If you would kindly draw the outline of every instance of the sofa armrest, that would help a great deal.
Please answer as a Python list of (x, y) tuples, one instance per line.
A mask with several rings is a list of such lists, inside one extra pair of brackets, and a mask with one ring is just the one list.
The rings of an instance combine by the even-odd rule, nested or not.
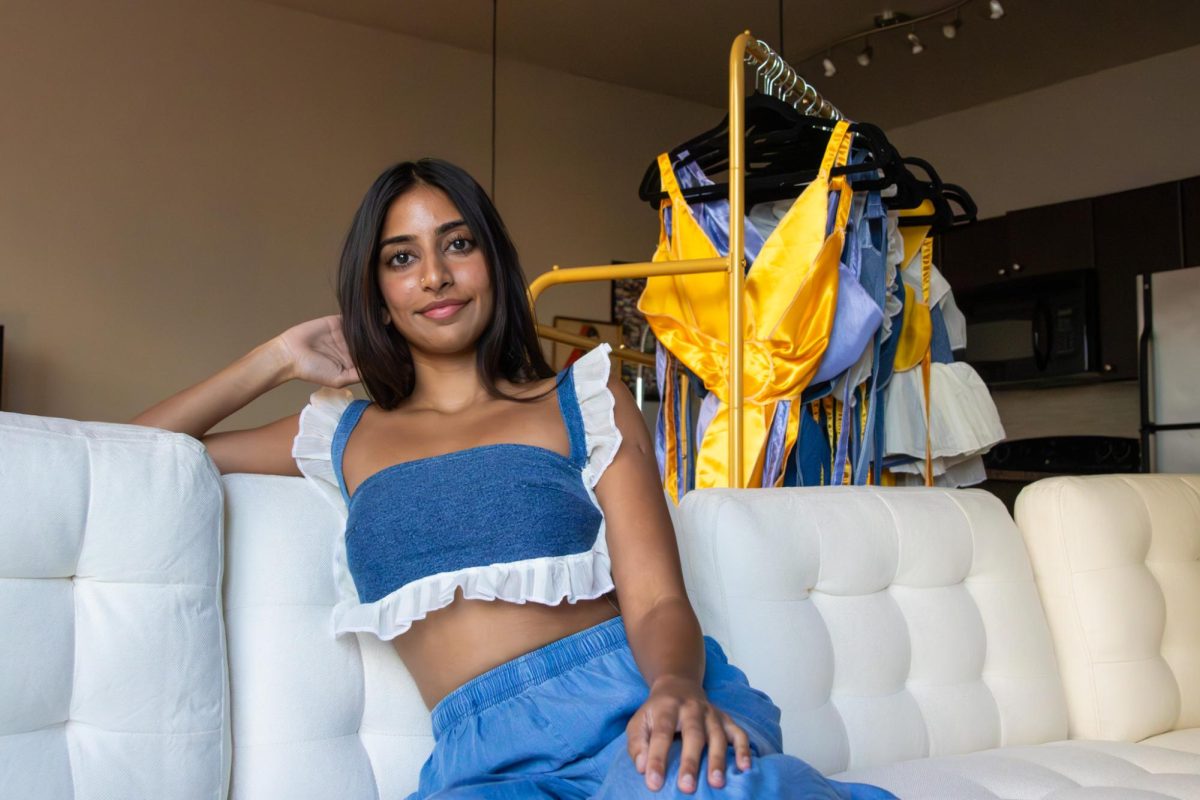
[(230, 761), (228, 700), (221, 601), (222, 495), (219, 475), (201, 444), (190, 437), (150, 428), (0, 413), (0, 787), (10, 797), (152, 797), (215, 800), (225, 798)]
[(1026, 487), (1017, 499), (1015, 516), (1026, 541), (1055, 644), (1066, 691), (1071, 738), (1136, 741), (1175, 730), (1200, 726), (1200, 543), (1200, 476), (1166, 475), (1111, 475), (1046, 479)]

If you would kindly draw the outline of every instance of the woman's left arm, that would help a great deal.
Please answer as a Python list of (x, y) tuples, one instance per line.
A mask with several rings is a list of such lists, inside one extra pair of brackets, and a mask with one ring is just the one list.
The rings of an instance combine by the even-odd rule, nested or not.
[(706, 745), (709, 751), (710, 786), (723, 787), (727, 743), (733, 742), (739, 768), (750, 768), (749, 736), (722, 711), (709, 703), (703, 688), (705, 659), (701, 628), (686, 595), (676, 539), (661, 484), (652, 444), (641, 412), (615, 367), (608, 385), (615, 399), (615, 421), (622, 435), (622, 445), (596, 486), (596, 495), (606, 518), (606, 537), (624, 623), (633, 655), (650, 690), (650, 696), (627, 725), (629, 753), (652, 792), (661, 788), (669, 750), (677, 731), (683, 736), (678, 786), (685, 793), (695, 792), (700, 761)]

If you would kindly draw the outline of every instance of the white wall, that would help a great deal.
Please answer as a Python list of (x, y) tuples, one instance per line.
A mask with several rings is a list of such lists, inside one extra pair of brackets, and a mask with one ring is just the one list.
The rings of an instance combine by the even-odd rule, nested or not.
[[(214, 371), (294, 322), (336, 311), (333, 289), (337, 256), (352, 214), (373, 177), (395, 161), (432, 154), (456, 162), (489, 184), (491, 57), (248, 0), (117, 0), (113, 2), (10, 0), (0, 5), (0, 93), (6, 104), (0, 146), (0, 323), (6, 327), (3, 409), (23, 413), (119, 421)], [(636, 184), (655, 153), (716, 122), (719, 110), (501, 60), (499, 72), (497, 200), (532, 276), (550, 266), (645, 258), (653, 249), (658, 221), (636, 198)], [(282, 388), (230, 418), (225, 428), (251, 426), (297, 411), (312, 387), (296, 384)], [(607, 285), (551, 292), (539, 312), (608, 317)]]

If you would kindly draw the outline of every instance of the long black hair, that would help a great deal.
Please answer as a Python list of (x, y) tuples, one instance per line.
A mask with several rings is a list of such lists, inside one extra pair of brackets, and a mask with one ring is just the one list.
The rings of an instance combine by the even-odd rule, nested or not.
[(394, 326), (381, 324), (385, 303), (377, 281), (380, 238), (386, 215), (393, 201), (417, 185), (433, 186), (445, 192), (478, 242), (488, 265), (494, 299), (493, 315), (476, 346), (477, 367), (484, 386), (491, 395), (515, 400), (497, 389), (497, 377), (519, 384), (556, 375), (543, 356), (528, 299), (527, 286), (517, 253), (504, 224), (486, 192), (466, 171), (443, 160), (425, 158), (401, 163), (384, 171), (373, 183), (356, 212), (344, 244), (338, 275), (338, 297), (348, 349), (369, 397), (383, 409), (392, 409), (412, 393), (415, 385), (415, 372), (408, 343)]

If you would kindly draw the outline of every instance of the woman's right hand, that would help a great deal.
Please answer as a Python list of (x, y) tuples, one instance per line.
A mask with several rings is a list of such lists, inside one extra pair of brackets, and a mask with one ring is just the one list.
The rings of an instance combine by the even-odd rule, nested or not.
[(360, 381), (359, 374), (351, 359), (342, 329), (342, 319), (340, 315), (330, 315), (301, 323), (285, 331), (278, 337), (291, 363), (291, 377), (334, 388), (340, 388)]

